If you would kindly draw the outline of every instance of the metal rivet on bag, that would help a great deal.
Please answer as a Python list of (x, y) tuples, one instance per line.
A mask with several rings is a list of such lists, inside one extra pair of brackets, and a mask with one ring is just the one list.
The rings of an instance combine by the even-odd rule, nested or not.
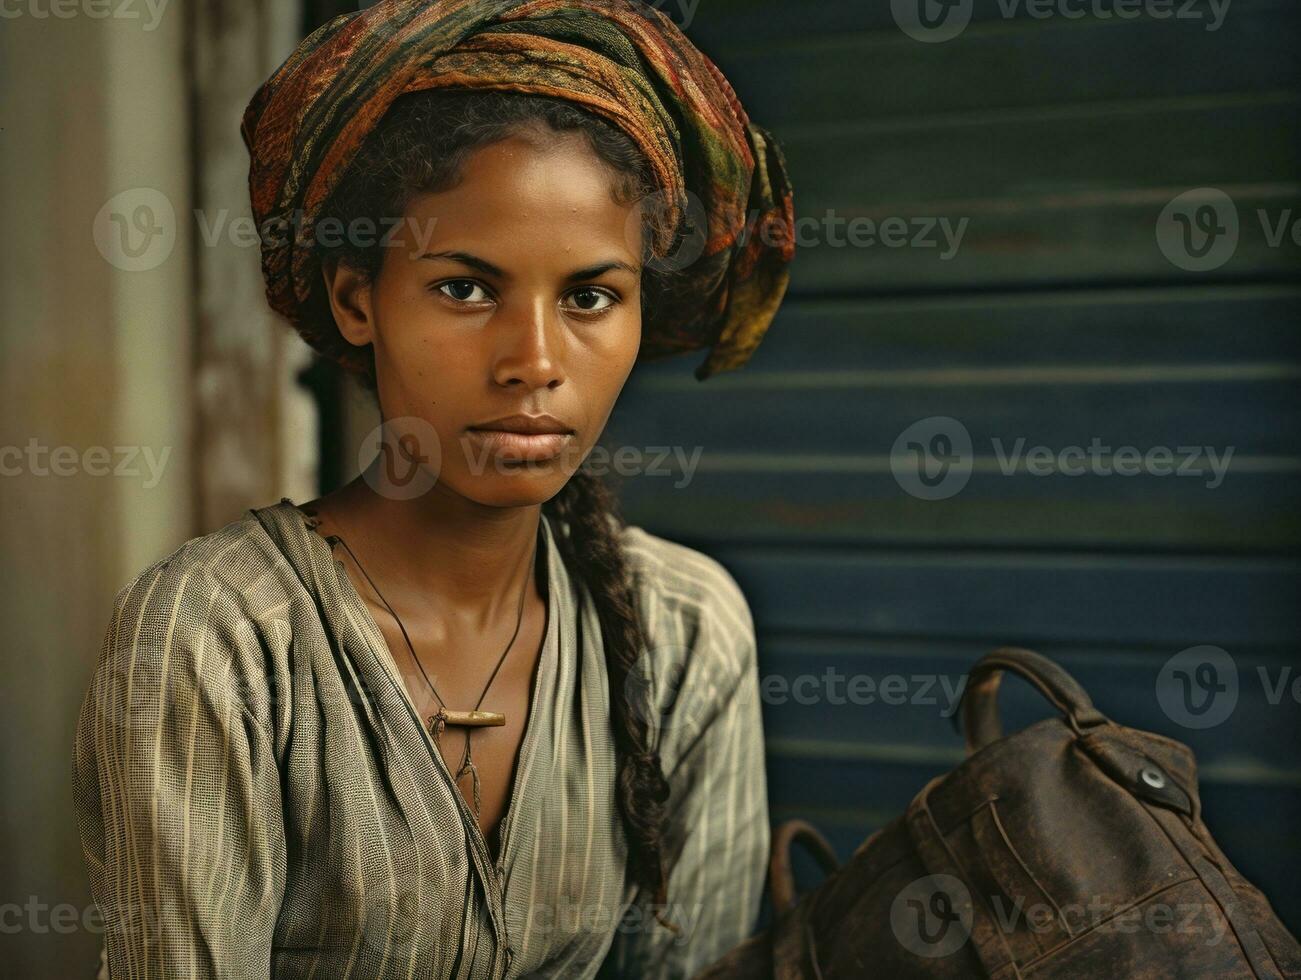
[(1160, 789), (1165, 787), (1166, 783), (1166, 777), (1161, 771), (1152, 767), (1145, 767), (1140, 772), (1140, 777), (1143, 782), (1154, 789)]

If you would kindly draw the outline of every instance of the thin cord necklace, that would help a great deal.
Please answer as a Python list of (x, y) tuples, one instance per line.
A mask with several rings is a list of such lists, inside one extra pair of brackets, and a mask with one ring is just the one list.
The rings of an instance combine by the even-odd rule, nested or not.
[[(468, 772), (472, 778), (475, 821), (479, 821), (481, 805), (480, 778), (472, 758), (470, 728), (505, 725), (504, 713), (479, 711), (483, 700), (517, 638), (522, 622), (522, 615), (527, 593), (528, 575), (525, 576), (517, 611), (517, 621), (511, 638), (498, 660), (472, 711), (450, 711), (419, 660), (403, 623), (346, 541), (337, 534), (326, 538), (332, 548), (341, 543), (397, 624), (416, 664), (439, 705), (438, 711), (427, 719), (428, 729), (437, 747), (441, 750), (441, 735), (447, 725), (465, 728), (465, 741), (462, 761), (453, 781), (458, 784), (462, 776)], [(532, 569), (536, 558), (537, 539), (535, 535), (529, 565)]]

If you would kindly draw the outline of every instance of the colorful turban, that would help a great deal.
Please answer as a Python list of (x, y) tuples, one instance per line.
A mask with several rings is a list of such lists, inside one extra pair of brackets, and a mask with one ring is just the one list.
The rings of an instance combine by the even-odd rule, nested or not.
[[(786, 290), (794, 248), (792, 192), (780, 147), (765, 130), (751, 122), (726, 78), (668, 17), (638, 0), (381, 0), (368, 8), (336, 17), (307, 37), (253, 97), (242, 119), (241, 133), (250, 153), (250, 192), (254, 219), (262, 233), (262, 267), (269, 302), (318, 350), (326, 350), (322, 327), (307, 322), (307, 300), (322, 278), (312, 242), (314, 223), (364, 141), (401, 94), (438, 88), (506, 90), (552, 96), (574, 102), (621, 127), (649, 160), (670, 226), (685, 234), (684, 218), (700, 223), (692, 260), (676, 274), (694, 302), (670, 324), (647, 317), (639, 357), (645, 360), (709, 347), (709, 354), (694, 372), (699, 380), (743, 365), (760, 342)], [(297, 229), (294, 234), (267, 234), (272, 227)], [(655, 255), (664, 255), (666, 242), (657, 241)]]

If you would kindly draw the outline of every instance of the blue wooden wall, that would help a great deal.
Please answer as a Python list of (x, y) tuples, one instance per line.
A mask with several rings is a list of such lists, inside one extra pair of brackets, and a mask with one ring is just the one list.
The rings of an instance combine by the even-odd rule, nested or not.
[[(721, 65), (751, 112), (784, 144), (801, 216), (968, 220), (959, 250), (946, 260), (941, 248), (801, 246), (788, 300), (759, 351), (744, 370), (696, 383), (693, 356), (636, 370), (608, 428), (605, 445), (703, 447), (691, 481), (648, 474), (627, 478), (621, 490), (629, 520), (715, 555), (736, 575), (755, 611), (763, 676), (933, 676), (955, 685), (978, 655), (1004, 642), (1034, 647), (1062, 661), (1114, 720), (1184, 740), (1199, 756), (1206, 821), (1232, 861), (1267, 893), (1293, 932), (1301, 931), (1301, 709), (1290, 694), (1275, 704), (1260, 677), (1295, 680), (1299, 657), (1296, 481), (1300, 478), (1297, 241), (1272, 244), (1262, 225), (1300, 216), (1296, 0), (1235, 0), (1213, 31), (1209, 3), (1202, 19), (1104, 16), (1004, 16), (998, 0), (976, 0), (970, 25), (951, 41), (925, 44), (899, 30), (887, 2), (702, 1), (696, 6), (658, 2)], [(963, 749), (940, 704), (804, 704), (772, 694), (764, 705), (773, 820), (809, 816), (835, 840), (842, 856), (902, 809), (927, 779), (959, 763)], [(1004, 476), (992, 445), (1037, 445), (1233, 449), (1223, 482), (1169, 475)], [(1237, 661), (1240, 701), (1226, 721), (1202, 731), (1185, 727), (1162, 710), (1155, 693), (1162, 666), (1182, 649), (1210, 643)], [(956, 495), (929, 501), (906, 493), (890, 465), (895, 439), (912, 423), (935, 415), (957, 419), (972, 437), (971, 478)], [(1228, 193), (1241, 220), (1237, 251), (1217, 268), (1197, 271), (1170, 259), (1157, 242), (1162, 210), (1179, 194), (1206, 186)], [(1023, 684), (1006, 685), (1010, 725), (1047, 714)]]

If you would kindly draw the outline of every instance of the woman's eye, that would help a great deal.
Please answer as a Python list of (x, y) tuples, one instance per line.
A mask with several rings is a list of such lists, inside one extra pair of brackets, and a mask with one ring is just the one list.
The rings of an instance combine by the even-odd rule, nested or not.
[(603, 311), (613, 305), (618, 299), (606, 290), (589, 287), (584, 287), (569, 294), (569, 298), (573, 301), (578, 310), (585, 313)]
[(482, 286), (472, 280), (463, 279), (450, 280), (439, 285), (438, 289), (450, 298), (459, 302), (474, 303), (485, 301), (488, 297)]

